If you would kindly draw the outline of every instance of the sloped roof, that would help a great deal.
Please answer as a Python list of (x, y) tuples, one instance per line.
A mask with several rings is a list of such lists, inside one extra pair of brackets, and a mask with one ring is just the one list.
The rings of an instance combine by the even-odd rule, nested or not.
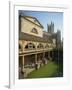
[(37, 18), (30, 16), (20, 16), (27, 20), (33, 23), (42, 28), (44, 28), (41, 23), (37, 20)]
[(30, 41), (41, 42), (48, 43), (52, 43), (52, 40), (49, 39), (45, 37), (42, 38), (40, 37), (28, 34), (27, 33), (19, 32), (19, 40), (25, 40)]

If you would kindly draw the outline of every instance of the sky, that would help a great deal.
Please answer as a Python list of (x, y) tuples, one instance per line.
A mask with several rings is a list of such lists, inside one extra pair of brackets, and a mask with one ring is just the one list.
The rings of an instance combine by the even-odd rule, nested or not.
[(61, 31), (61, 40), (63, 36), (63, 12), (50, 12), (46, 11), (48, 12), (44, 11), (29, 11), (19, 10), (19, 13), (21, 13), (26, 16), (32, 16), (36, 18), (37, 18), (38, 21), (43, 25), (44, 29), (44, 31), (47, 31), (47, 24), (50, 24), (51, 22), (51, 20), (54, 24), (54, 32), (58, 32), (56, 31), (59, 30)]

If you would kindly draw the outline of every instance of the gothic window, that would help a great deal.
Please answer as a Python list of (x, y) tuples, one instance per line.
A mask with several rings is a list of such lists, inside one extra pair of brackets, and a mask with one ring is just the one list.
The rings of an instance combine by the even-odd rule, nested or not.
[(36, 28), (33, 28), (31, 32), (37, 34), (38, 34), (38, 32)]
[(36, 46), (32, 43), (28, 43), (25, 47), (25, 49), (34, 49), (35, 47)]
[(36, 47), (39, 48), (43, 48), (43, 45), (41, 43)]

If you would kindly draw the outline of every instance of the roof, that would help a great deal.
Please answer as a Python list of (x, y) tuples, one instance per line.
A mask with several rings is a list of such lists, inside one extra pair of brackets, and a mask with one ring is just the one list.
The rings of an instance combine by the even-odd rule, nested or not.
[[(27, 20), (34, 24), (36, 24), (38, 26), (42, 28), (44, 28), (42, 25), (39, 21), (38, 19), (37, 21), (37, 18), (30, 16), (19, 16), (22, 17)], [(31, 19), (32, 19), (32, 20), (31, 21)], [(34, 21), (35, 21), (35, 22), (34, 23)]]
[(43, 34), (49, 37), (49, 36), (53, 35), (51, 33), (44, 31), (43, 30)]
[(51, 43), (53, 41), (45, 37), (42, 38), (40, 37), (28, 34), (27, 33), (19, 32), (19, 40), (23, 40), (32, 41), (38, 42)]

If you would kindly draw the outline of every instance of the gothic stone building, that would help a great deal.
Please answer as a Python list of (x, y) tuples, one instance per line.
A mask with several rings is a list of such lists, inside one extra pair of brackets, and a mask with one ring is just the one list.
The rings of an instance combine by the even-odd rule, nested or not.
[(44, 31), (44, 28), (37, 19), (37, 18), (29, 16), (21, 16), (20, 14), (19, 19), (19, 69), (20, 67), (22, 71), (26, 70), (30, 65), (35, 65), (35, 63), (43, 63), (41, 62), (45, 59), (44, 58), (47, 60), (49, 60), (49, 57), (52, 57), (52, 54), (49, 53), (51, 53), (53, 48), (55, 48), (55, 42), (53, 42), (53, 40), (49, 37), (52, 36), (48, 33)]

